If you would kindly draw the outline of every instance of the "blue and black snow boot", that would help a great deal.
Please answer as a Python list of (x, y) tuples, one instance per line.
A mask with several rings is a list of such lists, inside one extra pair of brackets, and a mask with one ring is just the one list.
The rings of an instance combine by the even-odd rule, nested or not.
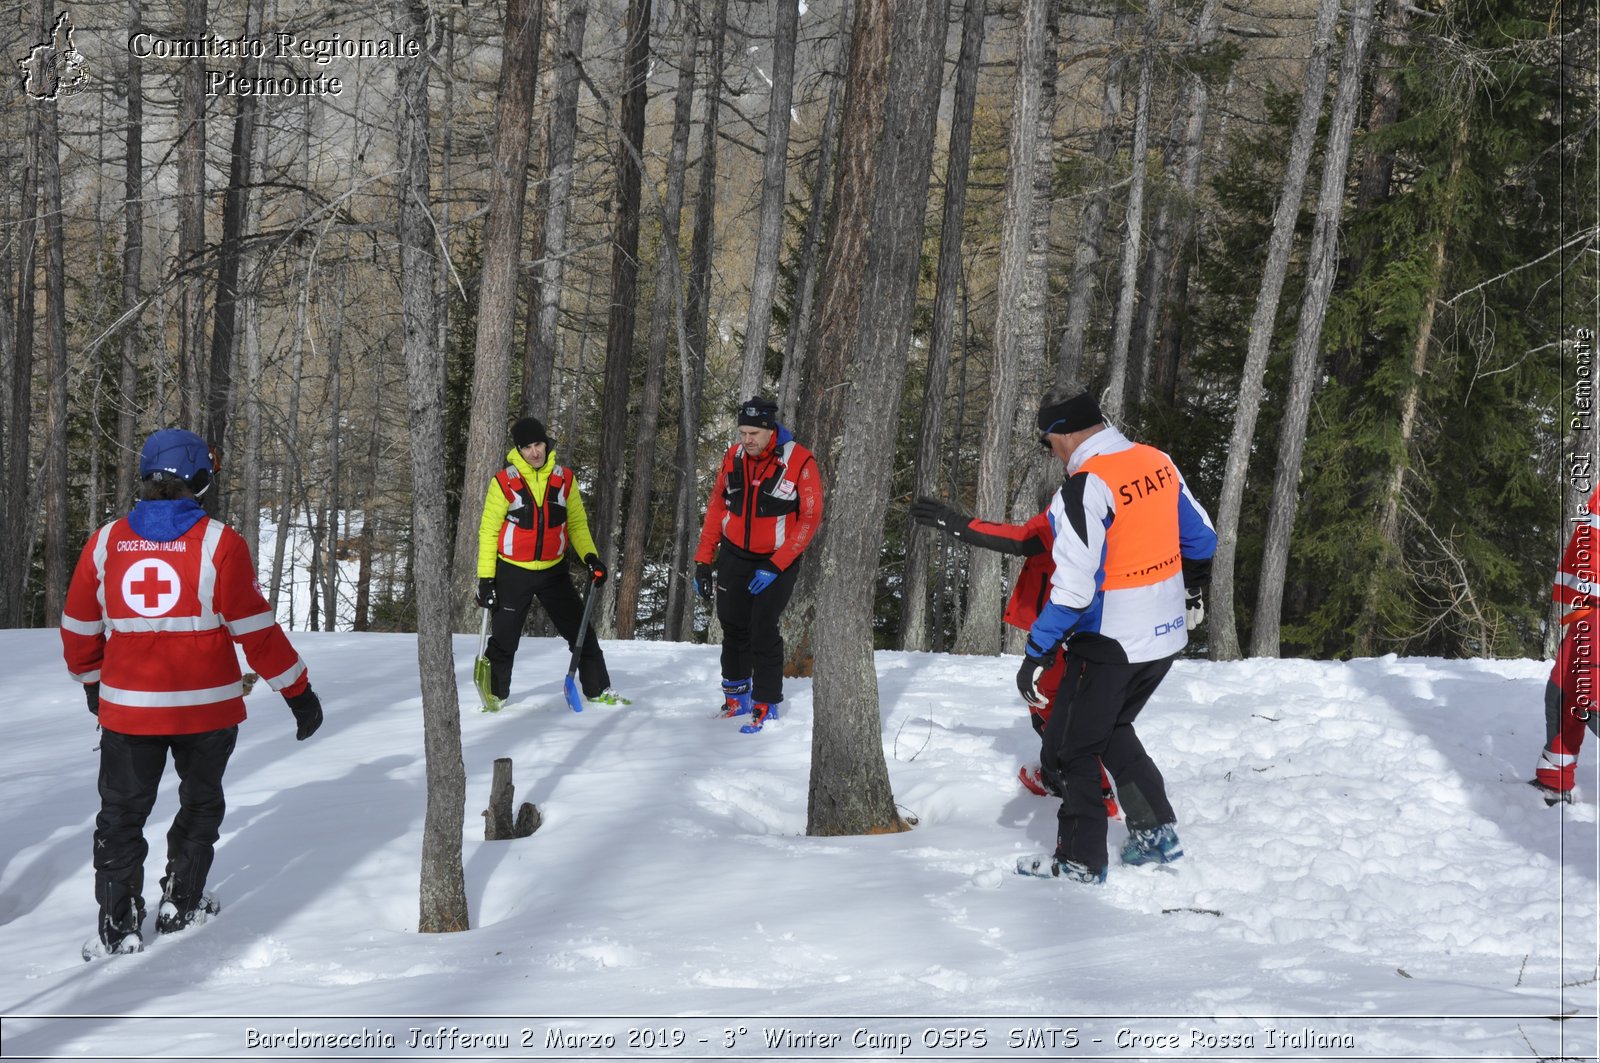
[(1045, 878), (1056, 878), (1084, 884), (1103, 884), (1106, 879), (1106, 869), (1093, 870), (1084, 864), (1043, 853), (1024, 856), (1018, 859), (1016, 866), (1016, 874)]
[(753, 702), (750, 711), (753, 721), (739, 728), (742, 734), (752, 734), (761, 731), (765, 723), (778, 719), (778, 703)]
[(752, 679), (736, 680), (722, 679), (722, 687), (724, 698), (724, 706), (720, 715), (725, 718), (749, 715), (752, 710), (752, 700), (751, 695)]
[(1171, 863), (1184, 855), (1181, 845), (1172, 824), (1163, 824), (1152, 829), (1132, 831), (1121, 851), (1121, 861), (1126, 865), (1163, 864)]

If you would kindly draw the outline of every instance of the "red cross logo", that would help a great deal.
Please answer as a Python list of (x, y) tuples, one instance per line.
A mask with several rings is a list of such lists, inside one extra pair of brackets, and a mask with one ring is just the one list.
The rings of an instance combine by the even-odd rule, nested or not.
[(140, 615), (148, 617), (160, 616), (171, 611), (179, 599), (180, 583), (177, 573), (167, 561), (146, 557), (129, 568), (123, 578), (122, 596), (129, 608)]

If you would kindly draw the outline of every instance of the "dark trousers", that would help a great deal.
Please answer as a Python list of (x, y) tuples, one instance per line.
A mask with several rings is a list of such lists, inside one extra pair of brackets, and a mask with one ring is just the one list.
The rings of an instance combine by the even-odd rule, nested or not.
[[(509, 696), (514, 659), (528, 612), (535, 597), (570, 649), (575, 645), (583, 612), (583, 602), (572, 584), (564, 563), (540, 570), (525, 569), (498, 559), (495, 580), (497, 603), (491, 618), (491, 633), (485, 654), (491, 665), (491, 690), (497, 698)], [(611, 685), (604, 657), (591, 623), (585, 631), (578, 672), (581, 688), (585, 697), (595, 697)]]
[(237, 726), (197, 734), (146, 736), (103, 730), (98, 785), (102, 803), (94, 834), (93, 865), (102, 939), (110, 944), (135, 929), (143, 910), (144, 863), (149, 849), (142, 830), (154, 804), (169, 748), (179, 779), (179, 808), (167, 836), (167, 866), (162, 882), (164, 895), (183, 911), (198, 905), (214, 856), (214, 847), (226, 809), (222, 779), (237, 739)]
[(759, 594), (751, 594), (748, 585), (755, 572), (762, 567), (760, 559), (741, 558), (725, 548), (717, 560), (716, 593), (717, 614), (724, 631), (721, 659), (723, 679), (738, 681), (752, 679), (752, 701), (776, 704), (782, 701), (784, 644), (779, 625), (780, 618), (793, 592), (799, 569), (798, 559)]
[(1107, 866), (1107, 815), (1102, 793), (1100, 766), (1114, 779), (1129, 831), (1143, 830), (1176, 821), (1160, 771), (1144, 749), (1132, 724), (1171, 667), (1173, 658), (1133, 664), (1100, 663), (1068, 654), (1065, 672), (1044, 731), (1041, 765), (1047, 777), (1053, 772), (1063, 781), (1063, 799), (1058, 815), (1057, 856), (1097, 870)]

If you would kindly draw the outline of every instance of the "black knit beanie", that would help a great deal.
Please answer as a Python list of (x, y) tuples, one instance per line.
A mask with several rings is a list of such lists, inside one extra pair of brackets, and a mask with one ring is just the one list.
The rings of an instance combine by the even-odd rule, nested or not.
[(737, 424), (742, 427), (747, 426), (773, 429), (777, 428), (777, 406), (773, 401), (761, 396), (754, 396), (741, 404), (738, 413)]
[(1071, 434), (1103, 423), (1103, 415), (1097, 402), (1091, 393), (1086, 391), (1066, 401), (1042, 407), (1038, 410), (1037, 425), (1041, 434)]
[(531, 417), (525, 417), (518, 420), (513, 424), (511, 433), (514, 444), (519, 449), (535, 443), (549, 443), (545, 427), (538, 419)]

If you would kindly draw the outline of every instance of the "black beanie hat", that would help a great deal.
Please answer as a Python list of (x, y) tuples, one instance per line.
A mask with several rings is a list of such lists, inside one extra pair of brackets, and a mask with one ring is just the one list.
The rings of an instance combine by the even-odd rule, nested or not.
[(531, 417), (525, 417), (518, 420), (513, 424), (511, 432), (513, 441), (516, 447), (520, 448), (537, 443), (549, 443), (545, 427), (538, 419)]
[(1086, 391), (1064, 402), (1040, 406), (1037, 418), (1037, 425), (1041, 434), (1071, 434), (1103, 423), (1104, 418), (1096, 400), (1090, 392)]
[(777, 406), (773, 401), (761, 396), (755, 396), (742, 403), (739, 409), (737, 423), (740, 427), (749, 426), (770, 429), (777, 429)]

